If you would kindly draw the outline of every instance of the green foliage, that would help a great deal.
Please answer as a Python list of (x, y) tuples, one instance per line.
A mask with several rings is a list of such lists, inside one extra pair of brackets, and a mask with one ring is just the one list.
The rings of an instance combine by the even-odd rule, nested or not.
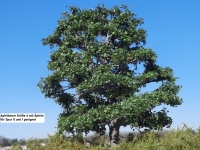
[[(173, 76), (173, 71), (170, 67), (162, 68), (156, 64), (157, 54), (150, 49), (142, 47), (146, 44), (146, 30), (137, 27), (143, 23), (143, 20), (135, 17), (136, 15), (129, 10), (126, 6), (115, 7), (108, 9), (103, 6), (101, 8), (99, 5), (93, 10), (81, 10), (76, 7), (70, 7), (70, 13), (64, 12), (53, 34), (47, 38), (42, 39), (43, 45), (48, 45), (52, 48), (56, 45), (58, 49), (51, 53), (48, 67), (53, 73), (44, 79), (42, 78), (38, 85), (45, 97), (54, 99), (56, 103), (62, 106), (65, 110), (60, 115), (58, 121), (58, 126), (60, 135), (64, 131), (70, 133), (75, 133), (75, 127), (77, 132), (85, 132), (86, 135), (89, 131), (95, 131), (98, 133), (105, 134), (105, 125), (110, 123), (114, 118), (125, 118), (125, 122), (122, 122), (121, 126), (131, 125), (131, 127), (147, 127), (151, 129), (161, 129), (165, 126), (171, 127), (172, 119), (166, 115), (165, 109), (158, 112), (151, 112), (151, 109), (163, 103), (173, 107), (182, 104), (182, 99), (177, 96), (181, 86), (174, 84), (177, 78)], [(141, 95), (135, 94), (149, 83), (162, 81), (162, 85), (158, 88), (151, 92), (147, 92)], [(137, 72), (137, 67), (140, 62), (144, 64), (145, 71), (139, 75)], [(65, 91), (72, 88), (76, 88), (76, 96)], [(129, 63), (135, 66), (134, 70), (129, 69)], [(60, 84), (66, 82), (70, 83), (67, 87)], [(83, 105), (82, 101), (86, 102)]]
[[(110, 150), (108, 149), (117, 150), (139, 150), (137, 149), (144, 150), (155, 150), (160, 149), (164, 150), (175, 149), (180, 150), (178, 149), (191, 150), (199, 150), (200, 148), (200, 128), (198, 128), (196, 133), (192, 128), (188, 128), (184, 123), (184, 127), (180, 130), (180, 128), (177, 129), (179, 130), (171, 130), (163, 132), (151, 132), (146, 134), (142, 138), (138, 138), (136, 137), (137, 133), (125, 135), (127, 138), (127, 142), (123, 142), (123, 140), (120, 144), (119, 147), (114, 148), (110, 148), (109, 143), (107, 146), (108, 148), (100, 146), (103, 140), (105, 145), (109, 140), (104, 140), (99, 137), (99, 134), (94, 137), (88, 137), (87, 136), (88, 140), (83, 138), (82, 141), (85, 141), (84, 145), (77, 141), (75, 141), (70, 137), (64, 138), (60, 138), (58, 132), (54, 135), (48, 135), (48, 138), (42, 139), (32, 139), (34, 138), (28, 139), (28, 140), (25, 145), (27, 149), (32, 150), (66, 150), (100, 150)], [(17, 142), (17, 143), (10, 145), (12, 146), (11, 150), (19, 150), (24, 149), (20, 146), (21, 144)], [(89, 141), (90, 145), (91, 146), (86, 146), (86, 141)], [(41, 146), (41, 142), (45, 142), (45, 146)]]

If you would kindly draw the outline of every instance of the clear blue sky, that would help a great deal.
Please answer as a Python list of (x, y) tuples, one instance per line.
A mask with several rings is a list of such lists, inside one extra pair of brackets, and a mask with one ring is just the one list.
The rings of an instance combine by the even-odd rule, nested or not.
[[(148, 34), (146, 47), (153, 49), (158, 55), (158, 64), (164, 67), (168, 66), (172, 68), (176, 77), (180, 77), (176, 83), (183, 86), (179, 94), (183, 99), (183, 104), (177, 107), (172, 107), (164, 105), (157, 107), (155, 110), (160, 110), (164, 106), (169, 110), (168, 115), (173, 118), (173, 123), (170, 129), (177, 129), (177, 126), (182, 127), (181, 121), (185, 123), (190, 127), (197, 129), (200, 125), (200, 120), (198, 116), (200, 113), (200, 66), (200, 10), (199, 12), (200, 4), (199, 0), (194, 1), (184, 0), (180, 1), (168, 0), (156, 0), (152, 1), (144, 0), (121, 0), (110, 1), (106, 0), (67, 1), (63, 0), (55, 1), (39, 1), (41, 0), (29, 1), (23, 0), (17, 1), (5, 0), (0, 2), (0, 83), (0, 113), (45, 113), (46, 117), (45, 123), (41, 124), (0, 124), (0, 135), (9, 138), (17, 138), (46, 137), (47, 133), (54, 134), (58, 116), (62, 111), (61, 106), (57, 105), (52, 99), (45, 99), (37, 85), (41, 77), (45, 77), (50, 73), (47, 68), (47, 62), (49, 58), (51, 50), (48, 46), (42, 46), (41, 39), (47, 37), (52, 34), (57, 25), (57, 20), (60, 19), (62, 11), (69, 10), (64, 6), (76, 6), (82, 9), (86, 9), (95, 8), (98, 3), (103, 3), (108, 8), (118, 5), (122, 3), (128, 6), (133, 5), (131, 10), (144, 20), (142, 27), (146, 30)], [(150, 84), (142, 91), (150, 91), (156, 88), (159, 84)], [(125, 128), (121, 126), (121, 131), (131, 131), (129, 127)]]

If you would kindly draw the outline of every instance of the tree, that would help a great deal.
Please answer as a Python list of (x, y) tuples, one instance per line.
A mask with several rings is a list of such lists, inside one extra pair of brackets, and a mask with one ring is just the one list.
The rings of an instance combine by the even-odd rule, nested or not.
[[(165, 126), (169, 128), (172, 123), (172, 119), (168, 117), (165, 108), (158, 112), (151, 112), (151, 110), (162, 103), (173, 107), (182, 104), (182, 99), (177, 96), (181, 87), (175, 84), (176, 79), (173, 75), (173, 70), (168, 67), (164, 68), (156, 64), (157, 54), (150, 49), (142, 47), (146, 44), (146, 30), (137, 27), (143, 23), (143, 20), (135, 17), (136, 15), (129, 10), (124, 4), (119, 7), (115, 6), (108, 10), (104, 5), (98, 5), (94, 10), (81, 10), (76, 7), (70, 7), (70, 13), (65, 12), (61, 13), (63, 17), (58, 21), (58, 25), (54, 33), (47, 38), (42, 39), (43, 45), (50, 45), (51, 50), (56, 45), (58, 49), (51, 54), (48, 64), (48, 69), (54, 72), (51, 75), (39, 81), (38, 86), (46, 98), (54, 99), (56, 103), (60, 105), (64, 108), (63, 113), (59, 114), (58, 123), (59, 134), (63, 134), (64, 130), (70, 133), (78, 132), (77, 133), (83, 132), (87, 135), (89, 131), (94, 131), (104, 136), (106, 130), (105, 125), (109, 125), (109, 134), (111, 145), (113, 148), (119, 144), (119, 131), (120, 127), (130, 125), (131, 128), (137, 127), (141, 128), (146, 127), (150, 129), (161, 129)], [(149, 83), (162, 81), (162, 85), (158, 88), (151, 92), (146, 92), (140, 95), (136, 94)], [(142, 63), (145, 69), (143, 73), (137, 73), (137, 66)], [(65, 91), (72, 88), (76, 88), (76, 94), (71, 94)], [(135, 69), (130, 70), (128, 64), (134, 65)], [(60, 85), (68, 81), (68, 86)]]

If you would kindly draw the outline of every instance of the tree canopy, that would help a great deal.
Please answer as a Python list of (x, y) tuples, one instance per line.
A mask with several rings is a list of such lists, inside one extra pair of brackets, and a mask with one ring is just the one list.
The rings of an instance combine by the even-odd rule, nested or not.
[[(105, 125), (109, 125), (109, 134), (112, 146), (119, 145), (119, 132), (120, 126), (142, 127), (146, 127), (150, 129), (161, 129), (165, 126), (169, 128), (172, 123), (172, 118), (167, 116), (167, 112), (165, 108), (158, 112), (151, 112), (151, 110), (162, 103), (173, 107), (182, 104), (182, 99), (177, 95), (181, 87), (175, 84), (176, 78), (173, 74), (173, 70), (168, 67), (164, 68), (156, 64), (157, 54), (152, 50), (143, 46), (146, 42), (147, 33), (144, 29), (138, 27), (144, 23), (142, 18), (138, 18), (124, 5), (118, 6), (108, 9), (103, 5), (98, 5), (95, 9), (83, 10), (76, 7), (70, 7), (70, 13), (62, 12), (62, 18), (58, 21), (58, 25), (54, 33), (46, 38), (42, 39), (43, 45), (50, 45), (51, 50), (56, 45), (58, 50), (51, 52), (48, 64), (48, 68), (53, 73), (44, 79), (42, 78), (38, 84), (39, 87), (46, 98), (54, 99), (56, 103), (60, 105), (64, 108), (63, 113), (59, 114), (58, 123), (59, 133), (62, 134), (64, 130), (69, 133), (80, 132), (85, 132), (86, 135), (89, 131), (95, 131), (101, 135), (105, 134)], [(136, 94), (149, 83), (162, 81), (161, 86), (151, 92), (146, 92), (142, 94)], [(144, 67), (144, 72), (140, 73), (137, 70), (138, 65), (142, 63)], [(67, 93), (67, 89), (76, 88), (76, 94)], [(129, 64), (133, 65), (134, 69), (129, 69)], [(62, 83), (68, 83), (68, 86), (63, 86)]]

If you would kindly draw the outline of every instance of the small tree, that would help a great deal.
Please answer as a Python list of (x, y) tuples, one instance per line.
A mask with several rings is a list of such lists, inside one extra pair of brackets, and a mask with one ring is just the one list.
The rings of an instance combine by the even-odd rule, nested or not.
[[(158, 112), (151, 112), (151, 110), (162, 103), (173, 106), (182, 104), (182, 99), (177, 96), (181, 86), (175, 85), (176, 78), (173, 75), (173, 70), (168, 67), (164, 68), (156, 65), (157, 54), (150, 49), (142, 47), (146, 42), (146, 31), (137, 27), (143, 23), (142, 19), (137, 19), (133, 13), (126, 6), (122, 5), (119, 7), (116, 6), (110, 9), (98, 6), (93, 10), (81, 10), (76, 7), (70, 7), (71, 14), (64, 12), (54, 33), (47, 38), (42, 40), (44, 45), (50, 45), (50, 49), (56, 45), (59, 49), (51, 53), (47, 68), (54, 72), (44, 79), (41, 79), (38, 85), (45, 97), (52, 98), (57, 103), (63, 107), (64, 111), (59, 116), (58, 123), (59, 135), (66, 131), (69, 133), (79, 132), (83, 132), (87, 135), (89, 131), (94, 131), (104, 136), (106, 130), (105, 125), (109, 125), (109, 135), (112, 148), (119, 144), (119, 132), (120, 126), (142, 127), (146, 127), (150, 129), (161, 129), (166, 126), (169, 127), (172, 123), (172, 119), (168, 117), (165, 108)], [(145, 84), (162, 81), (162, 86), (151, 92), (146, 92), (140, 95), (137, 94)], [(137, 65), (143, 63), (145, 69), (141, 74), (137, 72)], [(72, 88), (76, 88), (76, 94), (71, 94), (65, 91)], [(130, 70), (128, 64), (134, 65), (136, 69)], [(69, 82), (68, 87), (60, 84), (65, 82)]]

